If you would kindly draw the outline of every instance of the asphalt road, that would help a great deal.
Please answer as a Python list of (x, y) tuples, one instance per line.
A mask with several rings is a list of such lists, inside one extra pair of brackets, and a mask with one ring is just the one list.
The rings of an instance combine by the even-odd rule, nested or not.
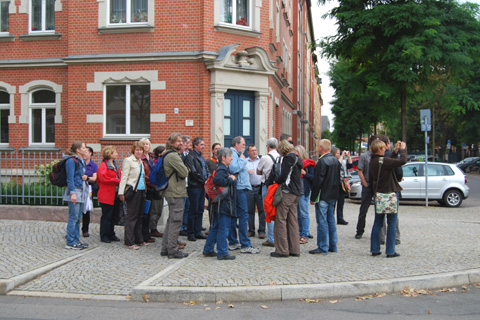
[(0, 320), (61, 319), (100, 319), (104, 320), (113, 319), (118, 320), (129, 319), (160, 319), (164, 320), (195, 319), (228, 320), (243, 319), (340, 319), (344, 320), (425, 319), (433, 319), (478, 320), (480, 316), (480, 285), (461, 288), (446, 288), (446, 292), (432, 291), (415, 297), (399, 293), (377, 297), (364, 296), (341, 299), (331, 299), (319, 301), (296, 301), (280, 302), (240, 303), (178, 304), (148, 303), (117, 301), (79, 300), (43, 298), (26, 298), (14, 296), (0, 296)]

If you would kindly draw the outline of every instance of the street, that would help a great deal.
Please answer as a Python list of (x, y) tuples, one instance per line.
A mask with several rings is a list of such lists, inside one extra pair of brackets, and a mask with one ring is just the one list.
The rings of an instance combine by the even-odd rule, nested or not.
[(28, 298), (12, 296), (0, 296), (0, 320), (41, 319), (100, 319), (104, 320), (113, 319), (117, 320), (130, 319), (210, 319), (214, 320), (257, 319), (340, 319), (344, 320), (409, 319), (450, 319), (463, 320), (480, 318), (480, 285), (461, 288), (447, 288), (443, 290), (433, 290), (423, 295), (415, 296), (405, 296), (399, 293), (387, 295), (383, 297), (372, 297), (368, 296), (337, 299), (302, 301), (242, 303), (202, 303), (194, 304), (190, 303), (180, 304), (150, 303), (115, 301), (82, 300), (43, 298)]

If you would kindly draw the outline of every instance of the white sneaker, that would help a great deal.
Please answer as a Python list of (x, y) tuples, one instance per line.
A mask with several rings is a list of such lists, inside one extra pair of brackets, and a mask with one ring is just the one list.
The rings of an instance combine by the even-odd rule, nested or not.
[(227, 248), (232, 251), (241, 249), (241, 247), (240, 243), (239, 243), (232, 245)]
[(251, 247), (242, 248), (240, 251), (242, 253), (258, 254), (261, 251), (257, 248), (255, 248), (253, 246)]

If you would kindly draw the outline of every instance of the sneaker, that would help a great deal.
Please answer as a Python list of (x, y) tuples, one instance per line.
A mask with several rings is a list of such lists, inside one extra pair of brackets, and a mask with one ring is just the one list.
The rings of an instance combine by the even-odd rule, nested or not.
[(258, 254), (261, 251), (257, 248), (255, 248), (252, 246), (250, 247), (243, 248), (239, 251), (242, 253)]
[(85, 248), (84, 246), (78, 243), (74, 245), (70, 245), (66, 244), (65, 247), (67, 249), (77, 250), (81, 250)]
[(227, 248), (232, 251), (241, 249), (241, 245), (238, 243), (233, 245), (232, 245)]
[(264, 241), (262, 244), (262, 246), (273, 247), (274, 247), (274, 243), (273, 243), (268, 240)]
[(168, 259), (180, 259), (188, 257), (188, 253), (185, 253), (181, 251), (178, 250), (172, 254), (169, 253), (168, 255)]
[(76, 244), (81, 246), (85, 249), (86, 247), (87, 249), (89, 245), (85, 243), (83, 243), (79, 241), (79, 242)]

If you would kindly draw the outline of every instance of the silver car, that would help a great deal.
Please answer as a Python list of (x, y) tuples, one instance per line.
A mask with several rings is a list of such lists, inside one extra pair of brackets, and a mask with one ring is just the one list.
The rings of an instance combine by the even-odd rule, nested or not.
[[(453, 164), (436, 162), (428, 164), (428, 200), (437, 200), (440, 204), (451, 207), (457, 207), (461, 205), (462, 201), (468, 197), (470, 193), (470, 189), (467, 184), (467, 178), (463, 172)], [(401, 192), (401, 199), (406, 200), (425, 200), (425, 162), (415, 162), (405, 164), (402, 168), (403, 172), (403, 180), (399, 183), (403, 189)], [(350, 199), (361, 199), (361, 182), (356, 182), (351, 184), (351, 190), (349, 195)]]

